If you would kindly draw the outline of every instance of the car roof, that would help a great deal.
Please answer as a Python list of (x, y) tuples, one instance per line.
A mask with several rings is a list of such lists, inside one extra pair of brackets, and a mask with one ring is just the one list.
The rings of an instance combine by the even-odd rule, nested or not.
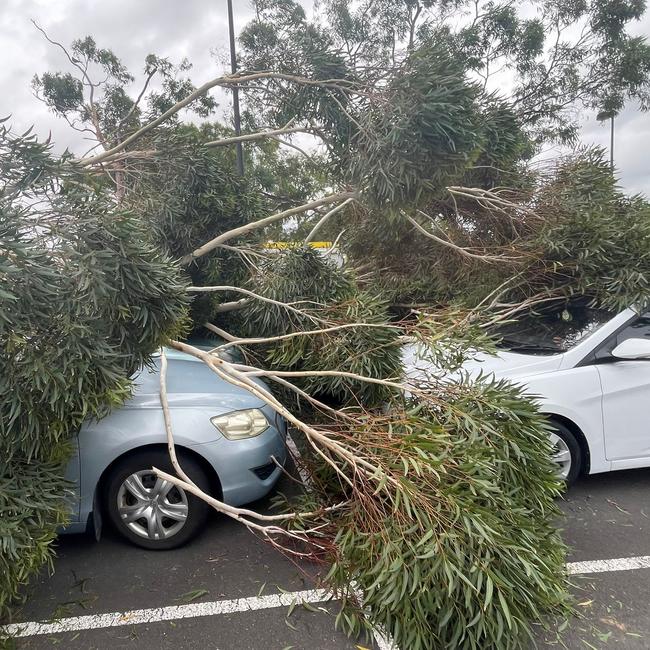
[[(168, 360), (172, 360), (194, 362), (203, 363), (202, 360), (190, 354), (178, 350), (174, 348), (164, 347), (165, 355)], [(156, 359), (161, 356), (161, 351), (159, 350), (152, 354), (152, 358)], [(208, 351), (213, 348), (208, 348), (204, 346), (195, 346), (204, 351)]]

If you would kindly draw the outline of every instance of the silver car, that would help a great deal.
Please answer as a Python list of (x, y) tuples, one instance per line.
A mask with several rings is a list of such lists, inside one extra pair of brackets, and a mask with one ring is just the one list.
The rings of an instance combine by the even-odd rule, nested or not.
[[(197, 534), (205, 523), (211, 509), (203, 501), (154, 475), (152, 465), (173, 474), (167, 451), (164, 421), (159, 396), (159, 358), (154, 358), (153, 368), (142, 368), (135, 377), (133, 397), (103, 420), (86, 422), (78, 435), (76, 452), (68, 467), (67, 476), (76, 486), (70, 523), (63, 532), (75, 533), (93, 529), (99, 535), (102, 512), (123, 536), (135, 544), (148, 549), (169, 549), (182, 545)], [(173, 350), (168, 350), (167, 386), (172, 425), (180, 464), (191, 479), (205, 491), (233, 506), (238, 506), (265, 496), (277, 481), (286, 458), (286, 421), (264, 403), (247, 391), (218, 378), (201, 360)]]

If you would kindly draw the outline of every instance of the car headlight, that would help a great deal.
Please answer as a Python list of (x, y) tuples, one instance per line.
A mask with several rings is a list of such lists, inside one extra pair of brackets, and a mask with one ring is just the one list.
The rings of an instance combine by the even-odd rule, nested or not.
[(260, 434), (269, 427), (269, 423), (262, 411), (258, 409), (248, 409), (229, 413), (224, 415), (212, 417), (210, 421), (228, 440), (239, 440), (254, 437)]

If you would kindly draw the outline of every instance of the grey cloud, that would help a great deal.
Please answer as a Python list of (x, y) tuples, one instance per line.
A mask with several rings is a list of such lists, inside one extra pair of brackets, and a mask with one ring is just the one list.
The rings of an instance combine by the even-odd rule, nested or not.
[[(641, 112), (637, 104), (633, 102), (625, 108), (615, 120), (614, 127), (614, 160), (617, 171), (617, 175), (622, 186), (631, 193), (642, 193), (650, 197), (650, 114)], [(581, 134), (582, 144), (601, 146), (609, 152), (610, 140), (610, 125), (609, 120), (603, 123), (596, 121), (594, 112), (584, 116), (584, 124)]]
[[(48, 70), (66, 69), (66, 59), (60, 51), (46, 43), (30, 22), (30, 18), (37, 20), (52, 37), (67, 45), (74, 39), (91, 34), (99, 45), (113, 49), (137, 78), (134, 86), (138, 88), (145, 55), (152, 52), (176, 61), (186, 56), (194, 65), (192, 75), (195, 83), (199, 83), (223, 71), (223, 63), (211, 56), (211, 51), (227, 53), (227, 31), (226, 0), (48, 0), (3, 0), (0, 6), (0, 34), (4, 63), (0, 71), (0, 116), (12, 115), (12, 122), (17, 130), (24, 129), (35, 123), (38, 134), (46, 136), (50, 130), (58, 148), (68, 147), (78, 152), (83, 151), (87, 144), (61, 120), (52, 115), (32, 94), (30, 85), (33, 75)], [(639, 113), (638, 107), (628, 106), (616, 121), (616, 160), (622, 184), (628, 191), (642, 191), (650, 196), (650, 176), (646, 162), (650, 148), (650, 115)], [(593, 114), (584, 114), (583, 119), (582, 139), (585, 144), (597, 144), (608, 147), (609, 137), (607, 126), (597, 123)], [(253, 15), (249, 0), (234, 0), (236, 29), (240, 29)], [(636, 34), (650, 35), (650, 14), (632, 28)], [(224, 110), (228, 111), (228, 97), (221, 92), (218, 99), (225, 103)], [(302, 3), (310, 10), (314, 1), (306, 0)]]
[[(227, 46), (227, 17), (225, 0), (210, 2), (203, 0), (114, 0), (107, 2), (96, 0), (59, 0), (52, 2), (41, 0), (5, 0), (0, 8), (0, 35), (5, 63), (0, 72), (0, 116), (12, 115), (11, 123), (16, 130), (23, 130), (34, 124), (38, 133), (44, 137), (51, 131), (58, 149), (70, 148), (81, 152), (87, 147), (78, 134), (71, 130), (64, 121), (55, 117), (32, 95), (31, 80), (35, 74), (50, 70), (68, 70), (69, 65), (62, 51), (47, 43), (29, 20), (33, 18), (45, 29), (51, 38), (68, 46), (76, 38), (92, 35), (100, 46), (112, 49), (136, 77), (135, 89), (142, 83), (142, 72), (146, 55), (153, 52), (177, 62), (186, 56), (193, 64), (192, 77), (198, 84), (222, 72), (222, 67), (210, 53)], [(253, 16), (248, 0), (235, 0), (236, 29), (241, 28)]]

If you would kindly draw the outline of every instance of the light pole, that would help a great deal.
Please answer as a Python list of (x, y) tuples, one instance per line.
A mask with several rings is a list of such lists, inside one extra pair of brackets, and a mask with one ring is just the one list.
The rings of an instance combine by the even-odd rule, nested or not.
[(613, 113), (610, 118), (610, 167), (613, 174), (614, 168), (614, 119), (615, 117)]
[[(237, 73), (237, 66), (235, 44), (234, 22), (232, 0), (227, 0), (230, 48), (231, 70), (232, 74)], [(236, 83), (233, 87), (233, 98), (234, 124), (236, 137), (241, 135), (240, 110), (239, 101), (239, 89)], [(244, 175), (244, 168), (243, 147), (241, 142), (236, 142), (237, 168), (240, 175)]]
[(618, 112), (614, 110), (610, 110), (608, 111), (602, 111), (598, 113), (596, 117), (597, 121), (602, 122), (608, 119), (610, 120), (610, 167), (613, 174), (614, 170), (614, 120)]

